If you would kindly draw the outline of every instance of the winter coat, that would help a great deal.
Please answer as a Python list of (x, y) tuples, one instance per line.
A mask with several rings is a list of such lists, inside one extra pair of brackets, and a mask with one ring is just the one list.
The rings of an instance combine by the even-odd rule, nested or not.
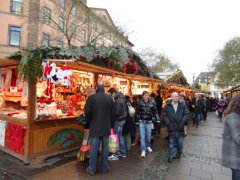
[(158, 108), (159, 115), (161, 115), (162, 108), (163, 102), (163, 101), (162, 97), (158, 95), (158, 97), (157, 95), (155, 99), (157, 110)]
[(172, 104), (172, 100), (166, 102), (166, 105), (163, 111), (163, 117), (164, 121), (168, 128), (168, 132), (169, 136), (173, 136), (177, 137), (180, 136), (184, 136), (184, 126), (188, 119), (190, 114), (188, 109), (184, 102), (179, 100), (178, 105), (176, 113)]
[(136, 119), (138, 123), (139, 120), (152, 122), (154, 117), (155, 119), (156, 122), (160, 122), (160, 119), (157, 108), (154, 102), (155, 101), (148, 100), (148, 102), (146, 102), (143, 100), (141, 100), (138, 105), (136, 111)]
[(117, 92), (115, 97), (114, 100), (115, 98), (114, 107), (114, 121), (121, 121), (126, 120), (127, 115), (128, 111), (127, 102), (126, 98), (124, 97), (122, 93), (118, 92)]
[(193, 110), (195, 113), (199, 113), (203, 112), (205, 107), (202, 99), (199, 98), (198, 101), (195, 97), (192, 101), (192, 105), (196, 106), (194, 108), (193, 106)]
[(98, 91), (96, 94), (89, 97), (86, 103), (85, 110), (85, 115), (87, 120), (90, 124), (90, 137), (105, 136), (109, 136), (112, 122), (113, 108), (113, 102), (112, 97), (108, 95), (102, 90), (103, 91)]
[(220, 102), (217, 104), (217, 108), (218, 112), (223, 113), (226, 108), (226, 103), (224, 102)]
[(224, 126), (223, 135), (222, 154), (222, 160), (221, 164), (225, 167), (233, 169), (240, 169), (240, 115), (236, 113), (231, 113), (226, 116)]

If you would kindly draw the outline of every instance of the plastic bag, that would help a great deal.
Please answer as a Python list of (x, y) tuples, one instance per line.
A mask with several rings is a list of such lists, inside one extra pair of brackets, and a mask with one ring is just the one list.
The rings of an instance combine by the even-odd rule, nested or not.
[(215, 112), (216, 116), (220, 115), (219, 114), (217, 109)]
[(135, 109), (131, 106), (130, 102), (127, 103), (128, 109), (128, 111), (131, 118), (132, 116), (132, 119), (135, 115)]
[(109, 152), (114, 153), (116, 153), (119, 148), (119, 145), (118, 138), (117, 134), (114, 133), (113, 129), (111, 129), (111, 135), (109, 137)]

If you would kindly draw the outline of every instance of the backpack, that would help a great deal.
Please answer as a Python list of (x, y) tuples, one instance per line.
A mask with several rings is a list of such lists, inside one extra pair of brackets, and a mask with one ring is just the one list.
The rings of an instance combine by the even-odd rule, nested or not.
[(131, 106), (130, 102), (127, 102), (128, 112), (131, 118), (133, 118), (135, 115), (135, 111), (134, 107)]

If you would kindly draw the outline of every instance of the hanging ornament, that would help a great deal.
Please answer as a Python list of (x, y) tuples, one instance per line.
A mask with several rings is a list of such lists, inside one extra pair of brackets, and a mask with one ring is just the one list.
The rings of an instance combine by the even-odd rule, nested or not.
[(56, 64), (54, 63), (53, 63), (50, 65), (51, 67), (50, 75), (51, 83), (56, 84), (58, 83), (57, 72), (56, 68)]
[(60, 68), (57, 73), (57, 77), (63, 86), (69, 86), (71, 85), (69, 79), (70, 75), (72, 75), (72, 70), (67, 66), (65, 65), (61, 67)]

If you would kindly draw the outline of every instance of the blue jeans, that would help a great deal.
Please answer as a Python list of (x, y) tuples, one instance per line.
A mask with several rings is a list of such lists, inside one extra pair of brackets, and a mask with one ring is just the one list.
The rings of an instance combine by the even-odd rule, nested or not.
[(102, 171), (105, 172), (109, 169), (108, 159), (109, 151), (109, 136), (100, 136), (98, 137), (92, 137), (91, 140), (90, 158), (89, 161), (89, 170), (91, 175), (95, 174), (96, 170), (96, 164), (98, 153), (99, 148), (100, 144), (100, 139), (102, 142)]
[(240, 180), (240, 169), (232, 169), (232, 180)]
[(195, 123), (197, 127), (198, 126), (200, 121), (202, 117), (201, 113), (195, 112), (194, 121), (193, 122), (193, 126)]
[(181, 156), (183, 151), (183, 139), (185, 139), (181, 136), (177, 137), (171, 136), (169, 138), (169, 158), (172, 159), (174, 158), (175, 154), (174, 155), (175, 149), (175, 144), (177, 144), (177, 155)]
[(141, 147), (141, 151), (146, 151), (147, 148), (150, 147), (151, 139), (152, 123), (153, 122), (146, 122), (148, 123), (141, 122), (139, 123), (140, 137)]
[(114, 124), (114, 132), (118, 135), (119, 145), (119, 149), (116, 154), (119, 155), (119, 154), (126, 155), (126, 151), (125, 142), (124, 138), (122, 134), (123, 128), (124, 123), (125, 125), (125, 120), (123, 121), (115, 121)]

